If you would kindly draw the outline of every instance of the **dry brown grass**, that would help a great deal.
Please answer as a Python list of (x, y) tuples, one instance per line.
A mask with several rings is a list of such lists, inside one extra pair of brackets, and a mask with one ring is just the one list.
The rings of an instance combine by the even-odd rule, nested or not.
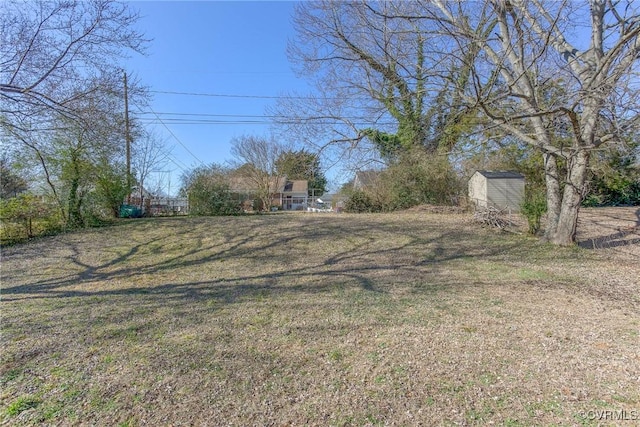
[[(226, 218), (175, 218), (129, 221), (117, 226), (69, 234), (4, 249), (2, 264), (2, 336), (0, 418), (5, 424), (98, 425), (550, 425), (626, 424), (611, 418), (621, 415), (640, 418), (640, 292), (638, 258), (616, 255), (615, 248), (596, 250), (551, 247), (526, 236), (478, 228), (464, 213), (435, 214), (418, 210), (396, 214), (366, 215), (295, 214)], [(604, 413), (610, 420), (594, 420)]]

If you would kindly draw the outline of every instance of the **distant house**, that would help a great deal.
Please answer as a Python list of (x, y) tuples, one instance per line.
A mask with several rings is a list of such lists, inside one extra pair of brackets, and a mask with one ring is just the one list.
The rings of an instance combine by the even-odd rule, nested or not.
[(135, 186), (128, 200), (128, 204), (141, 208), (141, 213), (147, 216), (168, 215), (183, 215), (188, 213), (189, 207), (187, 198), (173, 197), (158, 195), (152, 193), (141, 187)]
[(280, 194), (280, 205), (283, 210), (304, 210), (308, 203), (308, 181), (304, 180), (286, 180), (284, 185)]
[[(278, 207), (283, 210), (304, 210), (308, 202), (308, 182), (305, 180), (289, 180), (285, 177), (272, 177), (269, 182), (269, 186), (271, 193), (271, 206)], [(258, 184), (254, 181), (245, 177), (236, 177), (230, 180), (230, 188), (231, 192), (238, 194), (245, 207), (252, 206), (255, 195), (259, 193)]]
[(128, 198), (129, 204), (137, 206), (144, 208), (146, 202), (155, 197), (156, 196), (143, 187), (138, 186), (134, 186), (132, 190), (131, 194)]
[(525, 183), (524, 176), (518, 172), (506, 171), (476, 171), (472, 176), (468, 182), (469, 194), (469, 198), (476, 206), (481, 208), (494, 207), (501, 209), (508, 209), (515, 212), (519, 211), (524, 198), (524, 191)]
[(375, 188), (380, 180), (381, 171), (377, 170), (366, 170), (356, 172), (353, 184), (354, 190), (364, 190), (368, 188)]
[(144, 210), (145, 214), (156, 216), (159, 215), (186, 215), (189, 211), (189, 204), (187, 198), (173, 197), (161, 197), (161, 196), (145, 200), (145, 206)]

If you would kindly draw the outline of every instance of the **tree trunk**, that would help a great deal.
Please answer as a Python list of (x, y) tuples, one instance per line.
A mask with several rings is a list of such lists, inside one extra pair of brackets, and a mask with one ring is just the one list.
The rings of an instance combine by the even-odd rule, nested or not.
[(556, 233), (561, 213), (562, 196), (561, 191), (557, 161), (557, 158), (553, 155), (549, 153), (543, 153), (545, 173), (547, 208), (547, 217), (544, 238), (547, 241), (551, 241), (553, 237)]
[(81, 198), (78, 194), (79, 182), (75, 178), (71, 181), (69, 193), (68, 212), (68, 224), (72, 227), (76, 227), (82, 225), (81, 202)]
[(271, 209), (271, 195), (264, 197), (261, 199), (262, 203), (262, 210), (266, 212), (269, 212)]
[(568, 160), (567, 171), (567, 181), (564, 188), (561, 210), (557, 227), (554, 234), (549, 239), (550, 242), (558, 245), (572, 245), (575, 241), (579, 210), (584, 194), (584, 189), (589, 160), (589, 152), (585, 150), (581, 150)]
[(79, 160), (77, 155), (74, 152), (71, 156), (72, 175), (70, 182), (68, 205), (68, 222), (71, 227), (78, 227), (83, 223), (81, 211), (82, 196), (78, 195), (80, 184), (80, 173)]

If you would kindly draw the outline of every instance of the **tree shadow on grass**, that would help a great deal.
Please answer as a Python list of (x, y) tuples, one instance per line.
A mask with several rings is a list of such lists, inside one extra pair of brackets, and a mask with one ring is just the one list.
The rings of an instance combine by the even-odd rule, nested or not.
[[(523, 250), (521, 241), (509, 240), (488, 246), (484, 238), (462, 230), (447, 228), (424, 231), (419, 225), (409, 226), (402, 224), (360, 221), (333, 221), (322, 218), (299, 219), (295, 221), (251, 220), (239, 219), (209, 221), (200, 220), (183, 223), (173, 222), (174, 233), (146, 234), (120, 253), (94, 263), (84, 260), (87, 250), (81, 241), (71, 240), (58, 249), (69, 254), (59, 261), (68, 264), (67, 273), (44, 279), (22, 277), (19, 284), (10, 285), (11, 275), (3, 281), (2, 300), (6, 302), (27, 298), (73, 298), (95, 296), (163, 296), (170, 299), (200, 300), (213, 298), (221, 302), (232, 303), (249, 296), (267, 292), (290, 293), (330, 292), (341, 286), (357, 287), (368, 292), (386, 292), (387, 284), (419, 281), (426, 275), (434, 275), (449, 262), (474, 256), (488, 259), (506, 253)], [(238, 261), (243, 260), (247, 269), (218, 277), (217, 263)], [(190, 242), (183, 249), (151, 257), (156, 249), (175, 244), (175, 235)], [(172, 276), (192, 272), (203, 272), (199, 280), (177, 280)], [(158, 284), (135, 286), (136, 279), (143, 277), (157, 277)], [(321, 245), (327, 254), (315, 253)], [(133, 286), (117, 286), (123, 282), (131, 282)]]
[(587, 249), (603, 249), (620, 247), (624, 246), (640, 244), (640, 207), (634, 212), (636, 219), (634, 224), (632, 217), (623, 217), (607, 215), (603, 215), (603, 220), (595, 221), (597, 225), (611, 229), (613, 227), (605, 224), (606, 222), (604, 219), (612, 219), (620, 221), (625, 221), (629, 225), (622, 227), (616, 227), (617, 231), (609, 234), (585, 239), (578, 241), (578, 246)]

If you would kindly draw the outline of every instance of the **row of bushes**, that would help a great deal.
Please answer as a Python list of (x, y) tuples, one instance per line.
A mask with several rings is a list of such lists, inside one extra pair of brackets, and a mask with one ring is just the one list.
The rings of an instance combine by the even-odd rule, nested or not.
[(69, 229), (100, 226), (110, 223), (114, 217), (112, 212), (90, 196), (86, 197), (81, 208), (81, 223), (70, 221), (68, 214), (53, 197), (43, 196), (38, 196), (28, 193), (23, 193), (13, 197), (0, 199), (0, 241), (3, 245), (10, 244), (30, 239), (34, 237), (59, 233)]
[(25, 193), (8, 199), (0, 199), (0, 217), (1, 221), (0, 234), (0, 241), (4, 244), (13, 243), (42, 235), (57, 233), (64, 229), (65, 224), (64, 219), (60, 212), (50, 200)]
[(594, 181), (591, 186), (594, 187), (584, 200), (583, 206), (588, 207), (613, 206), (635, 206), (640, 205), (640, 181), (627, 181), (620, 183), (620, 185), (606, 187), (598, 185), (601, 181)]

